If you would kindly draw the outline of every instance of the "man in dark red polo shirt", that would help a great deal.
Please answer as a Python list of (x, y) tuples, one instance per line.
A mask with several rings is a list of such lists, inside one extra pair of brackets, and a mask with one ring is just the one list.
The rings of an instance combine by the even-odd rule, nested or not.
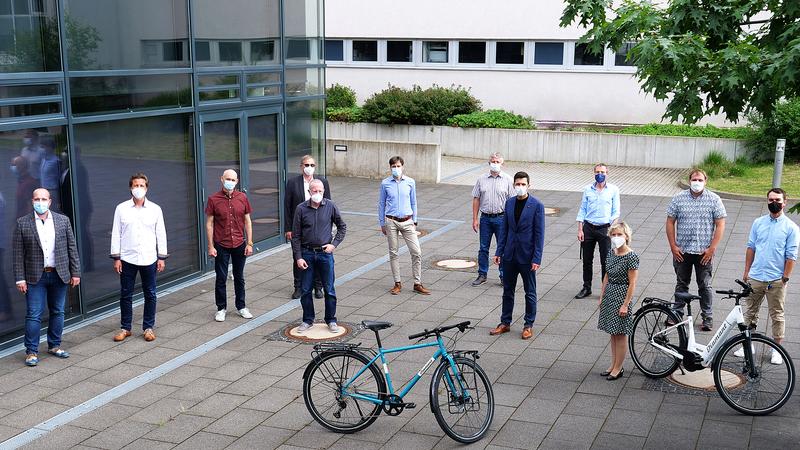
[(246, 319), (252, 319), (252, 315), (246, 307), (245, 296), (244, 266), (247, 257), (253, 253), (251, 206), (245, 193), (234, 190), (239, 179), (235, 170), (227, 169), (221, 177), (222, 189), (209, 197), (205, 211), (208, 248), (208, 255), (215, 258), (215, 270), (216, 274), (215, 295), (217, 310), (214, 320), (221, 322), (225, 320), (227, 311), (226, 281), (227, 281), (229, 260), (232, 260), (235, 294), (235, 306), (240, 316)]

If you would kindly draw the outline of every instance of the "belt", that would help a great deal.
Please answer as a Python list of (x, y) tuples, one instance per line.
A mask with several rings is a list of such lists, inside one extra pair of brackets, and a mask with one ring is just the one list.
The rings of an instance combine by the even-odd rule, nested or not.
[(398, 217), (390, 215), (385, 215), (387, 216), (385, 217), (398, 222), (404, 222), (411, 219), (413, 217), (410, 215), (402, 217)]
[(317, 246), (303, 245), (302, 247), (303, 249), (315, 252), (324, 252), (324, 248), (321, 246)]
[(53, 267), (44, 267), (43, 270), (43, 272), (54, 272), (57, 270)]
[(489, 213), (481, 212), (481, 216), (491, 218), (499, 217), (503, 215), (504, 213), (505, 212), (495, 213)]
[(584, 222), (584, 224), (585, 224), (592, 228), (598, 229), (605, 228), (610, 226), (610, 223), (603, 224), (597, 225), (588, 222)]

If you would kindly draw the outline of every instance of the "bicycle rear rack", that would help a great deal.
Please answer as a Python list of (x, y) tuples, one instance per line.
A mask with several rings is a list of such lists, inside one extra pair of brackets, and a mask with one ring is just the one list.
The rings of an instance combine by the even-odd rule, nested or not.
[(362, 346), (360, 342), (356, 343), (326, 342), (313, 345), (312, 356), (314, 359), (323, 353), (333, 351), (359, 351), (368, 353), (373, 356), (377, 354), (374, 349)]

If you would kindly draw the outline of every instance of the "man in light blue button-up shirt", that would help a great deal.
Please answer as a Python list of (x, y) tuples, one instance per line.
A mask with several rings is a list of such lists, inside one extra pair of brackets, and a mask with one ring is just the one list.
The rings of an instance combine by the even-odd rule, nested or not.
[[(782, 342), (785, 332), (784, 307), (785, 303), (786, 287), (798, 256), (798, 246), (800, 242), (800, 228), (782, 212), (786, 204), (786, 194), (781, 188), (773, 188), (768, 193), (768, 205), (770, 214), (759, 217), (753, 223), (748, 239), (743, 279), (750, 282), (754, 292), (744, 301), (744, 314), (746, 325), (757, 323), (759, 309), (766, 295), (772, 327), (773, 336), (778, 343)], [(774, 364), (782, 364), (782, 359), (779, 354), (773, 353), (771, 361)]]

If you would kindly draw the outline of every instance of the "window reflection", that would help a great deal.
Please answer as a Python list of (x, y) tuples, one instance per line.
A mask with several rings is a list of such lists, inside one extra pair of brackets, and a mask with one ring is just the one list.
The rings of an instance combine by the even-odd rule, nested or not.
[(216, 0), (196, 0), (192, 2), (195, 38), (199, 40), (195, 43), (197, 64), (204, 66), (256, 65), (280, 64), (279, 46), (280, 38), (280, 0), (227, 0), (223, 2)]
[(317, 170), (320, 174), (324, 173), (324, 123), (323, 104), (322, 100), (314, 100), (288, 102), (286, 108), (286, 122), (287, 126), (286, 137), (287, 167), (290, 174), (299, 174), (300, 158), (306, 154), (313, 155), (318, 165)]
[(278, 235), (280, 231), (280, 210), (278, 172), (278, 114), (273, 114), (248, 118), (248, 145), (249, 179), (248, 193), (253, 210), (252, 214), (254, 241), (260, 241)]
[(61, 70), (61, 62), (59, 40), (59, 28), (56, 7), (56, 0), (39, 0), (32, 2), (33, 8), (27, 0), (21, 1), (1, 0), (0, 5), (0, 72), (36, 72), (57, 71)]
[(191, 105), (190, 76), (186, 74), (167, 74), (157, 75), (90, 77), (70, 78), (72, 110), (74, 115), (84, 115), (101, 112), (120, 112), (181, 107)]

